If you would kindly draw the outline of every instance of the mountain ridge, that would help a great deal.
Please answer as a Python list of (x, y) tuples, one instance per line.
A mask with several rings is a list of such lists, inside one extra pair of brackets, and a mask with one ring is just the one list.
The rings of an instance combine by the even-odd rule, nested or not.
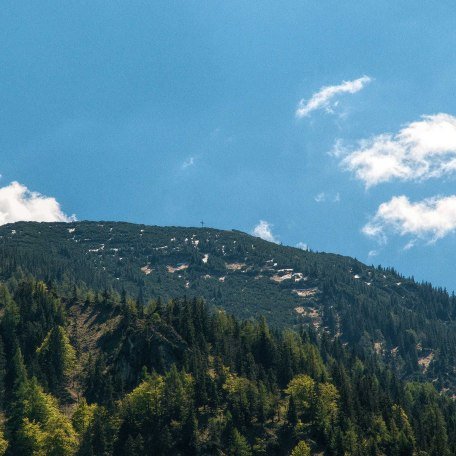
[(143, 304), (159, 298), (165, 301), (176, 297), (203, 298), (212, 305), (223, 308), (241, 319), (255, 319), (262, 315), (274, 326), (280, 328), (310, 325), (318, 332), (324, 332), (343, 341), (358, 350), (367, 350), (395, 367), (407, 378), (437, 379), (439, 389), (455, 388), (456, 344), (456, 300), (442, 289), (437, 289), (428, 284), (418, 284), (411, 278), (405, 278), (392, 269), (368, 266), (350, 257), (330, 253), (306, 251), (269, 242), (236, 230), (219, 230), (212, 228), (150, 226), (125, 222), (83, 221), (67, 223), (18, 222), (0, 227), (0, 279), (10, 280), (20, 271), (31, 274), (39, 279), (55, 281), (69, 291), (73, 285), (96, 289), (112, 289), (119, 293), (126, 292)]

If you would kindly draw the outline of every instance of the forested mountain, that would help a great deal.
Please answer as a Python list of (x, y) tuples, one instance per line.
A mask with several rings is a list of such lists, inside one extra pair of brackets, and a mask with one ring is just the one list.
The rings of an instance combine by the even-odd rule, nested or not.
[(2, 316), (0, 328), (0, 404), (3, 418), (0, 436), (0, 454), (19, 455), (320, 455), (416, 455), (449, 456), (456, 452), (456, 406), (454, 400), (440, 393), (429, 383), (403, 382), (373, 354), (359, 354), (325, 332), (319, 336), (310, 326), (299, 330), (272, 331), (264, 320), (240, 322), (223, 311), (209, 308), (201, 300), (170, 300), (166, 305), (160, 300), (141, 305), (124, 293), (83, 291), (75, 286), (70, 294), (63, 294), (51, 285), (30, 278), (0, 286)]
[(444, 290), (434, 288), (429, 284), (418, 284), (397, 274), (394, 270), (369, 267), (351, 258), (338, 255), (305, 251), (268, 242), (237, 231), (225, 231), (203, 228), (154, 227), (124, 223), (104, 222), (78, 222), (70, 224), (56, 223), (18, 223), (0, 227), (0, 278), (6, 282), (27, 273), (36, 278), (55, 285), (61, 291), (69, 294), (75, 285), (82, 289), (125, 291), (144, 305), (150, 299), (166, 302), (171, 298), (203, 298), (208, 304), (218, 306), (241, 319), (264, 317), (273, 328), (299, 328), (301, 324), (310, 324), (320, 333), (324, 332), (363, 352), (375, 353), (404, 378), (412, 380), (428, 379), (440, 390), (450, 389), (452, 395), (456, 387), (456, 300)]
[(456, 300), (445, 292), (400, 276), (395, 271), (365, 266), (352, 258), (300, 250), (270, 243), (240, 232), (190, 228), (162, 228), (120, 223), (79, 222), (70, 224), (22, 223), (0, 227), (0, 399), (1, 416), (0, 455), (348, 455), (456, 455), (455, 350)]

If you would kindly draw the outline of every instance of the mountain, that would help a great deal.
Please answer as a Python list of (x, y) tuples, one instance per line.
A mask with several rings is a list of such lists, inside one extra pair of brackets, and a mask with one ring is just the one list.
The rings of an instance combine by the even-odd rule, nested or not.
[(54, 281), (63, 289), (70, 290), (74, 285), (99, 290), (116, 290), (134, 296), (143, 304), (160, 297), (163, 302), (176, 297), (200, 297), (242, 319), (264, 317), (275, 328), (298, 327), (302, 324), (310, 324), (319, 332), (326, 332), (357, 350), (374, 353), (408, 379), (430, 379), (441, 390), (456, 390), (456, 300), (445, 291), (403, 277), (393, 270), (365, 265), (354, 259), (334, 254), (318, 253), (274, 244), (238, 231), (225, 231), (207, 228), (160, 227), (113, 222), (75, 222), (71, 223), (17, 223), (0, 227), (0, 279), (7, 280), (23, 271), (45, 281)]
[(392, 270), (370, 267), (348, 257), (300, 250), (270, 243), (237, 231), (149, 226), (107, 222), (80, 222), (68, 224), (48, 223), (19, 223), (0, 227), (0, 455), (133, 455), (226, 455), (449, 456), (456, 453), (456, 421), (454, 343), (455, 300), (444, 291), (402, 277)]

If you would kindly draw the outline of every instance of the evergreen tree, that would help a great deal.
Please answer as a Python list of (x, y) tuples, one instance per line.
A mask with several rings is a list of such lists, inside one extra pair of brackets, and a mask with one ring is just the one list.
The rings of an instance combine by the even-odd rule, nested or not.
[(250, 447), (247, 441), (243, 435), (239, 433), (239, 431), (234, 427), (230, 441), (230, 445), (227, 453), (231, 456), (251, 456), (252, 452)]

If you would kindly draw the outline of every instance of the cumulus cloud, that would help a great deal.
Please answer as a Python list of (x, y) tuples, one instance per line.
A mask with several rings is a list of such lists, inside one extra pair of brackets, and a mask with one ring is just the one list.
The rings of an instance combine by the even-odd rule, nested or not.
[(70, 222), (75, 220), (75, 216), (68, 216), (62, 212), (60, 205), (55, 198), (42, 195), (39, 193), (30, 191), (27, 187), (17, 182), (13, 182), (7, 186), (0, 188), (0, 225), (21, 221), (56, 222)]
[(337, 101), (333, 101), (337, 95), (348, 93), (353, 94), (363, 89), (365, 85), (373, 80), (367, 76), (362, 77), (351, 81), (343, 81), (340, 85), (326, 86), (323, 87), (308, 100), (300, 99), (296, 113), (296, 117), (300, 118), (308, 116), (313, 111), (320, 109), (324, 109), (331, 113), (334, 107), (337, 106)]
[(381, 204), (373, 218), (364, 226), (362, 230), (365, 235), (376, 238), (381, 242), (386, 242), (388, 233), (398, 234), (402, 236), (410, 235), (415, 238), (404, 246), (406, 250), (414, 246), (417, 239), (423, 239), (433, 242), (448, 235), (456, 230), (456, 195), (429, 198), (418, 202), (411, 202), (406, 195), (392, 197), (390, 201)]
[[(341, 160), (341, 166), (346, 170), (353, 172), (356, 178), (364, 182), (367, 187), (394, 180), (407, 181), (421, 181), (454, 173), (456, 169), (456, 117), (443, 113), (424, 116), (420, 120), (407, 124), (396, 134), (382, 134), (367, 140), (360, 141), (356, 150), (350, 152)], [(341, 149), (340, 141), (336, 146), (334, 155), (341, 154)]]
[(260, 220), (260, 222), (254, 228), (252, 232), (253, 235), (267, 241), (276, 243), (279, 241), (278, 240), (272, 232), (272, 227), (273, 225), (266, 221), (262, 220)]
[(296, 244), (296, 248), (298, 248), (302, 250), (306, 250), (305, 251), (309, 250), (308, 244), (305, 243), (300, 241)]

